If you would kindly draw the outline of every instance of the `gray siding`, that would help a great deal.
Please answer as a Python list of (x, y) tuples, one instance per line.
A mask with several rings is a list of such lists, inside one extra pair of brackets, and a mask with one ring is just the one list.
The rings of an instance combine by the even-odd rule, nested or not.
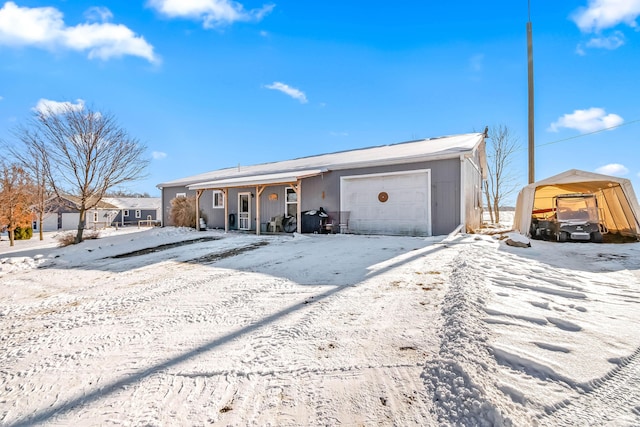
[[(285, 210), (285, 186), (281, 185), (266, 187), (260, 197), (260, 203), (261, 215), (260, 222), (264, 224), (268, 222), (272, 217), (284, 214)], [(206, 217), (207, 227), (212, 228), (224, 229), (225, 222), (224, 208), (213, 208), (213, 190), (205, 190), (200, 199), (200, 209), (202, 214)], [(255, 186), (240, 188), (232, 188), (228, 190), (228, 215), (233, 214), (236, 218), (236, 223), (229, 229), (237, 229), (238, 201), (238, 194), (247, 192), (251, 193), (254, 197), (251, 198), (251, 229), (255, 231), (257, 214), (256, 190)], [(269, 196), (275, 194), (272, 200)]]
[[(140, 218), (136, 218), (135, 213), (137, 209), (120, 209), (115, 217), (112, 222), (113, 223), (129, 225), (137, 225), (139, 220), (147, 220), (147, 216), (151, 216), (151, 220), (157, 220), (157, 211), (154, 209), (139, 209), (141, 212)], [(123, 210), (128, 210), (129, 215), (123, 217)]]
[[(346, 176), (374, 174), (427, 169), (431, 170), (431, 209), (432, 235), (448, 234), (461, 224), (461, 160), (457, 158), (452, 159), (365, 168), (349, 169), (329, 172), (302, 180), (302, 211), (322, 209), (328, 212), (336, 212), (340, 210), (340, 177)], [(267, 223), (271, 217), (285, 213), (285, 185), (266, 187), (261, 196), (261, 223)], [(200, 199), (200, 208), (207, 221), (208, 228), (224, 228), (224, 209), (213, 209), (213, 191), (206, 189)], [(189, 196), (195, 195), (195, 191), (189, 191), (184, 187), (166, 187), (162, 189), (164, 225), (172, 225), (169, 213), (171, 200), (179, 193), (185, 193)], [(231, 229), (237, 228), (238, 192), (250, 192), (256, 195), (256, 186), (244, 188), (234, 188), (228, 190), (228, 213), (236, 215), (236, 224)], [(474, 181), (465, 194), (465, 205), (473, 204), (477, 197), (474, 193), (476, 182), (481, 182), (478, 171), (473, 168), (465, 170), (465, 177)], [(251, 200), (251, 227), (255, 231), (256, 207), (256, 200), (254, 196)], [(268, 199), (271, 194), (277, 194), (277, 200)], [(466, 188), (470, 183), (465, 183)]]
[(172, 226), (174, 225), (171, 220), (170, 212), (171, 206), (171, 200), (175, 198), (178, 193), (186, 193), (187, 196), (195, 196), (195, 191), (190, 191), (185, 187), (163, 187), (161, 196), (162, 202), (161, 201), (162, 210), (163, 226)]
[(430, 162), (410, 163), (399, 165), (392, 165), (380, 167), (350, 169), (330, 172), (304, 180), (302, 185), (303, 200), (302, 211), (317, 209), (322, 206), (327, 212), (340, 211), (340, 177), (345, 176), (362, 175), (424, 169), (431, 169), (431, 209), (432, 235), (441, 235), (450, 233), (461, 223), (460, 210), (460, 159), (448, 159)]

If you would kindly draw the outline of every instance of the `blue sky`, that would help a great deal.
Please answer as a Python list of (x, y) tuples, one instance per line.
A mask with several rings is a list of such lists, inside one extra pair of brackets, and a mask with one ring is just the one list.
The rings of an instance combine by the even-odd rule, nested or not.
[[(398, 2), (291, 1), (155, 0), (97, 2), (81, 0), (53, 1), (0, 1), (0, 140), (11, 141), (11, 130), (25, 122), (39, 105), (66, 102), (112, 113), (123, 128), (146, 145), (151, 162), (148, 177), (129, 186), (128, 190), (159, 195), (158, 183), (224, 167), (269, 162), (322, 153), (483, 130), (484, 126), (507, 125), (523, 146), (513, 160), (518, 182), (527, 184), (527, 60), (526, 41), (527, 1), (457, 2), (408, 1)], [(595, 0), (531, 1), (534, 44), (535, 90), (536, 180), (573, 168), (631, 178), (637, 194), (640, 190), (640, 82), (640, 0)]]

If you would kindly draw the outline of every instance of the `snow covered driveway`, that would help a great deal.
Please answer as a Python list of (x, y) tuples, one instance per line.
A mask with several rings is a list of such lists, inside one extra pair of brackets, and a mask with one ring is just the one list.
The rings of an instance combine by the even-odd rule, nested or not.
[(5, 426), (48, 425), (293, 425), (461, 425), (465, 426), (592, 425), (637, 426), (640, 420), (640, 243), (620, 245), (568, 244), (534, 241), (531, 248), (513, 248), (487, 235), (461, 235), (445, 239), (346, 235), (260, 236), (166, 228), (115, 234), (62, 249), (51, 244), (13, 249), (0, 257), (0, 424)]
[[(420, 375), (437, 344), (438, 305), (443, 298), (451, 254), (434, 240), (383, 237), (321, 236), (289, 238), (237, 236), (129, 258), (68, 259), (66, 268), (47, 267), (3, 277), (3, 295), (14, 293), (10, 304), (2, 303), (0, 357), (3, 393), (0, 402), (0, 421), (5, 425), (49, 424), (202, 425), (213, 423), (240, 425), (421, 424), (430, 419), (431, 397), (427, 395)], [(213, 263), (202, 262), (208, 255), (226, 253), (232, 246), (234, 253)], [(241, 247), (251, 248), (237, 256), (235, 252)]]

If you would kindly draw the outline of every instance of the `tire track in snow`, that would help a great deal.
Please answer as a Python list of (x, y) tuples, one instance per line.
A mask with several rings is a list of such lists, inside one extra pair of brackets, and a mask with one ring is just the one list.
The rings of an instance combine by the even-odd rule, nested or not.
[[(106, 318), (110, 314), (114, 315), (129, 311), (138, 304), (145, 303), (164, 298), (172, 294), (182, 292), (201, 285), (203, 283), (183, 283), (180, 278), (176, 278), (173, 282), (167, 279), (144, 286), (136, 286), (136, 282), (127, 284), (125, 293), (114, 299), (111, 290), (100, 293), (90, 301), (86, 298), (59, 301), (55, 299), (53, 303), (47, 300), (37, 305), (9, 311), (8, 315), (3, 315), (3, 320), (12, 321), (11, 330), (11, 343), (5, 343), (15, 347), (20, 347), (37, 336), (41, 345), (48, 345), (45, 339), (48, 335), (47, 330), (52, 328), (69, 330), (93, 324), (95, 316)], [(194, 264), (181, 266), (181, 273), (185, 274), (197, 267), (199, 263), (209, 262), (241, 254), (247, 251), (256, 249), (267, 244), (267, 242), (259, 242), (235, 249), (229, 251), (215, 252), (206, 256), (201, 256), (189, 261)], [(136, 278), (140, 273), (153, 272), (152, 276), (158, 276), (159, 270), (166, 266), (166, 261), (157, 265), (144, 267), (136, 271)], [(25, 329), (20, 326), (26, 324), (32, 325), (35, 318), (44, 323), (40, 329)], [(69, 317), (68, 313), (77, 312), (77, 316)], [(210, 277), (209, 280), (216, 280), (223, 276)], [(137, 279), (137, 283), (146, 283), (146, 280)], [(131, 271), (123, 275), (129, 277)], [(0, 350), (9, 350), (0, 346)], [(169, 277), (176, 274), (170, 272)]]
[(620, 365), (603, 377), (580, 386), (584, 391), (576, 400), (566, 400), (554, 406), (545, 409), (545, 413), (539, 417), (542, 424), (551, 423), (556, 426), (595, 425), (640, 426), (640, 347), (632, 355), (621, 361)]
[[(272, 425), (345, 424), (430, 425), (433, 419), (429, 412), (430, 402), (425, 397), (420, 376), (425, 358), (416, 342), (407, 343), (404, 328), (418, 328), (432, 319), (418, 302), (426, 292), (414, 284), (384, 285), (393, 289), (380, 290), (385, 278), (352, 286), (328, 287), (299, 285), (270, 276), (233, 272), (234, 277), (219, 276), (214, 287), (207, 282), (212, 277), (211, 266), (166, 263), (154, 265), (154, 271), (142, 269), (127, 273), (127, 281), (139, 289), (153, 277), (171, 276), (161, 281), (163, 288), (127, 291), (120, 295), (104, 294), (93, 303), (86, 301), (87, 309), (96, 320), (81, 327), (52, 331), (50, 341), (55, 345), (59, 336), (81, 335), (83, 340), (73, 341), (78, 346), (114, 339), (113, 335), (141, 334), (120, 346), (100, 346), (92, 357), (78, 360), (52, 358), (61, 365), (43, 371), (42, 378), (31, 377), (28, 382), (42, 390), (29, 396), (33, 402), (21, 402), (4, 415), (0, 411), (0, 423), (20, 425), (43, 421), (52, 424), (70, 424), (83, 420), (102, 424), (161, 425), (218, 423), (222, 425)], [(243, 364), (236, 363), (246, 349), (257, 343), (265, 345)], [(295, 350), (295, 344), (300, 346), (297, 360), (288, 358), (286, 352)], [(391, 343), (395, 352), (381, 346), (389, 343), (389, 336), (403, 337)], [(102, 298), (118, 300), (122, 304), (100, 303)], [(103, 310), (111, 310), (105, 321), (98, 318)], [(379, 349), (397, 364), (375, 354)], [(164, 342), (156, 342), (156, 332), (164, 334)], [(308, 345), (323, 348), (308, 353)], [(106, 325), (112, 333), (106, 334), (99, 330)], [(100, 371), (100, 361), (111, 372)], [(240, 369), (256, 365), (260, 370)], [(148, 300), (146, 293), (159, 294)], [(421, 340), (425, 334), (414, 334)], [(397, 321), (389, 320), (395, 313)]]
[[(90, 366), (116, 352), (123, 353), (118, 349), (143, 348), (153, 343), (153, 336), (171, 329), (183, 329), (195, 320), (210, 319), (213, 312), (228, 310), (237, 313), (241, 312), (238, 308), (260, 289), (242, 288), (237, 292), (216, 294), (215, 303), (202, 305), (190, 316), (176, 316), (174, 310), (156, 302), (174, 297), (180, 301), (182, 295), (191, 293), (196, 289), (223, 282), (232, 273), (225, 271), (214, 274), (198, 265), (187, 266), (193, 276), (205, 276), (195, 280), (171, 277), (175, 272), (175, 266), (166, 263), (161, 266), (154, 266), (154, 273), (162, 277), (165, 270), (170, 278), (161, 280), (149, 286), (136, 286), (135, 280), (128, 285), (124, 294), (114, 297), (107, 293), (98, 296), (98, 300), (84, 300), (80, 307), (73, 308), (78, 311), (78, 316), (69, 316), (70, 309), (63, 307), (47, 307), (47, 315), (42, 318), (43, 323), (53, 325), (41, 330), (27, 329), (2, 341), (4, 349), (14, 348), (18, 350), (0, 352), (0, 370), (3, 374), (0, 385), (5, 390), (7, 399), (1, 404), (0, 423), (10, 421), (12, 413), (23, 413), (21, 406), (28, 403), (18, 398), (22, 393), (36, 393), (42, 402), (41, 407), (52, 407), (60, 403), (69, 392), (65, 386), (78, 381), (60, 375), (73, 371), (72, 365)], [(18, 311), (12, 313), (13, 321), (32, 324), (38, 309), (25, 310), (22, 317)], [(134, 357), (128, 365), (121, 368), (135, 371), (139, 357)], [(114, 325), (118, 326), (112, 335), (101, 333), (104, 327), (114, 331)], [(150, 267), (146, 267), (130, 276), (135, 279)], [(44, 376), (57, 376), (55, 380), (42, 381)], [(94, 378), (88, 380), (88, 387), (99, 382)], [(29, 355), (41, 353), (37, 360)], [(88, 376), (92, 377), (96, 374), (91, 372)], [(34, 342), (31, 337), (39, 337)], [(179, 271), (184, 276), (184, 269)]]

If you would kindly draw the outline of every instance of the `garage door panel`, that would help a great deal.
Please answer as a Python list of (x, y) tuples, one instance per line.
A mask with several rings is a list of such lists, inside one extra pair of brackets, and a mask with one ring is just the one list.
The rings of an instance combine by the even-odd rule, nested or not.
[(56, 213), (50, 213), (45, 215), (44, 214), (43, 221), (42, 230), (45, 231), (57, 231), (58, 229), (58, 214)]
[[(430, 180), (428, 171), (416, 171), (407, 173), (370, 176), (344, 177), (341, 183), (342, 210), (350, 212), (349, 228), (356, 233), (416, 235), (429, 235), (431, 231), (429, 201), (429, 186)], [(378, 197), (384, 190), (388, 195), (387, 202), (381, 202)]]
[(80, 215), (79, 217), (79, 213), (63, 213), (62, 216), (62, 229), (65, 230), (72, 230), (77, 229), (79, 221)]

